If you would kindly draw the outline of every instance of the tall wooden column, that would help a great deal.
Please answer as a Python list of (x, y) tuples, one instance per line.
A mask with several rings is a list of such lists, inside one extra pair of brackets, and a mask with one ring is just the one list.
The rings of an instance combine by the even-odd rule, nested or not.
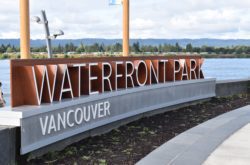
[(27, 59), (31, 58), (30, 51), (30, 22), (29, 5), (29, 0), (20, 0), (20, 43), (21, 59)]
[(123, 0), (123, 56), (129, 56), (129, 0)]

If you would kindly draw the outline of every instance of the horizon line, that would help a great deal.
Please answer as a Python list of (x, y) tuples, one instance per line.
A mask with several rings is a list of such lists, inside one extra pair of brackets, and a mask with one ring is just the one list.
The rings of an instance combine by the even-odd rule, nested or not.
[[(228, 38), (224, 39), (218, 38), (130, 38), (130, 40), (205, 40), (203, 39), (212, 40), (250, 40), (250, 37), (249, 39), (239, 38)], [(61, 39), (55, 39), (58, 40), (79, 40), (90, 39), (94, 39), (111, 40), (122, 40), (122, 38), (63, 38)], [(20, 38), (0, 38), (0, 40), (20, 40)], [(32, 40), (46, 40), (44, 39), (37, 39), (33, 38), (35, 39), (29, 39)]]

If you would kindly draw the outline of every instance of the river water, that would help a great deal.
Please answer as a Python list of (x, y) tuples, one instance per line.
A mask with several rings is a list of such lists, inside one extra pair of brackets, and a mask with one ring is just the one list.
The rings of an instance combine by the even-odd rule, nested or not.
[[(250, 59), (205, 59), (205, 62), (202, 68), (203, 72), (204, 72), (205, 78), (217, 78), (215, 79), (220, 80), (237, 79), (250, 78)], [(10, 77), (9, 60), (0, 60), (0, 81), (2, 82), (3, 86), (4, 97), (6, 98), (7, 104), (9, 104), (10, 90)]]

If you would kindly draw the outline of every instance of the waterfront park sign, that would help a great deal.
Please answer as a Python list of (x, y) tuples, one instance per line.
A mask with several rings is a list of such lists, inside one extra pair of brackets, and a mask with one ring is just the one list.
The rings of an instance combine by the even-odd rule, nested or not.
[(64, 59), (42, 60), (11, 60), (11, 67), (12, 74), (11, 81), (11, 90), (12, 95), (11, 102), (12, 107), (15, 107), (25, 105), (40, 105), (46, 103), (52, 103), (56, 101), (61, 101), (65, 99), (69, 99), (78, 98), (84, 95), (95, 95), (107, 92), (112, 92), (120, 90), (163, 83), (174, 82), (178, 80), (186, 80), (199, 79), (203, 78), (203, 74), (201, 68), (203, 61), (201, 58), (197, 57), (136, 57), (125, 58), (119, 57), (117, 58), (97, 58), (75, 59)]
[(29, 0), (20, 0), (20, 25), (21, 56), (22, 60), (11, 60), (10, 64), (11, 70), (11, 107), (6, 107), (0, 110), (0, 125), (10, 125), (20, 127), (21, 143), (20, 153), (25, 154), (73, 136), (84, 133), (90, 135), (93, 129), (131, 117), (137, 116), (149, 112), (156, 111), (159, 109), (215, 96), (215, 79), (204, 79), (202, 69), (203, 59), (199, 56), (155, 56), (133, 57), (124, 57), (129, 55), (129, 0), (110, 0), (110, 5), (123, 5), (123, 57), (101, 58), (65, 59), (30, 59), (30, 49)]
[(203, 59), (198, 56), (145, 56), (143, 57), (112, 57), (72, 59), (43, 59), (11, 60), (11, 110), (4, 110), (0, 111), (0, 124), (20, 126), (21, 132), (21, 154), (27, 153), (56, 142), (110, 123), (166, 107), (195, 100), (204, 99), (215, 95), (215, 79), (204, 79), (202, 69)]

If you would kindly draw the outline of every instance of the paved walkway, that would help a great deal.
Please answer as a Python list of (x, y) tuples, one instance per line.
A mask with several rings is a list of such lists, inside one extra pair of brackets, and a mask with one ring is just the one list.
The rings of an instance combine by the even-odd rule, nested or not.
[(222, 164), (231, 165), (249, 165), (250, 163), (250, 124), (248, 124), (234, 134), (220, 145), (208, 158), (205, 162), (204, 165), (218, 165)]
[(169, 141), (161, 146), (137, 163), (137, 165), (153, 165), (151, 164), (164, 165), (168, 164), (181, 165), (185, 164), (194, 165), (202, 165), (200, 164), (209, 165), (231, 164), (235, 165), (250, 164), (250, 105), (236, 110), (231, 112), (230, 112), (208, 121), (183, 133)]

